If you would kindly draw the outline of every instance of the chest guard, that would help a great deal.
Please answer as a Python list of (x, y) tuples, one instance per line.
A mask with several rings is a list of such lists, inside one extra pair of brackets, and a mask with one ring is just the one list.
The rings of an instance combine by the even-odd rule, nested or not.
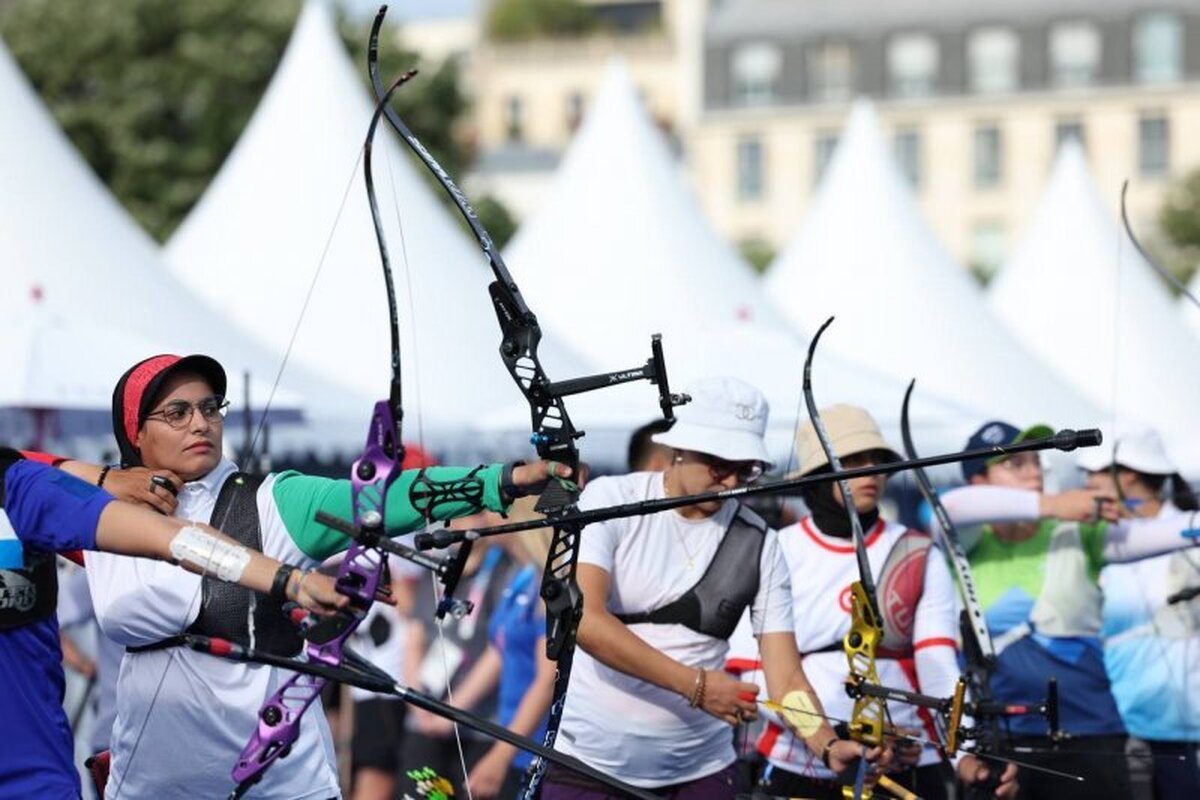
[(878, 576), (877, 592), (884, 634), (879, 644), (879, 652), (893, 658), (907, 658), (913, 655), (913, 638), (916, 609), (923, 595), (926, 566), (932, 543), (930, 536), (918, 530), (908, 529), (895, 542)]
[(711, 562), (699, 581), (675, 600), (655, 610), (614, 615), (626, 624), (652, 623), (657, 624), (679, 624), (699, 633), (726, 641), (733, 633), (745, 610), (753, 601), (759, 589), (761, 554), (768, 525), (754, 512), (741, 504), (724, 535)]
[[(283, 612), (282, 603), (270, 597), (206, 575), (202, 580), (200, 612), (186, 632), (220, 638), (275, 654), (291, 656), (299, 653), (303, 645), (303, 640), (296, 628)], [(261, 528), (257, 503), (257, 493), (264, 477), (236, 472), (223, 483), (209, 522), (243, 546), (258, 552), (262, 550)], [(182, 645), (182, 637), (177, 636), (149, 645), (127, 648), (131, 653)]]
[[(54, 553), (25, 550), (23, 567), (0, 568), (0, 630), (6, 630), (42, 621), (54, 615), (57, 601), (57, 573)], [(0, 447), (0, 510), (5, 506), (5, 483), (4, 476), (8, 468), (24, 458), (17, 451)], [(11, 524), (7, 521), (0, 524)]]

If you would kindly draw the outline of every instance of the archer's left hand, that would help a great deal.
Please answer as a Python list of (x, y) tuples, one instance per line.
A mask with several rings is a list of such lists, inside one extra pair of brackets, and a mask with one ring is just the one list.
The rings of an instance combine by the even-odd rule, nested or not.
[(586, 464), (579, 464), (578, 476), (569, 466), (554, 461), (540, 460), (531, 463), (514, 466), (512, 473), (512, 481), (514, 485), (527, 495), (540, 494), (545, 488), (548, 482), (552, 478), (571, 480), (582, 490), (589, 470)]
[[(987, 780), (994, 770), (999, 768), (999, 764), (989, 764), (973, 755), (967, 754), (960, 759), (958, 766), (958, 775), (961, 781), (967, 786)], [(1000, 782), (994, 793), (995, 797), (1010, 800), (1017, 797), (1019, 786), (1017, 779), (1018, 772), (1016, 764), (1006, 764), (1000, 776)]]
[(319, 616), (328, 616), (347, 606), (349, 601), (347, 596), (337, 592), (335, 578), (313, 571), (303, 572), (296, 569), (288, 586), (288, 598), (308, 610)]

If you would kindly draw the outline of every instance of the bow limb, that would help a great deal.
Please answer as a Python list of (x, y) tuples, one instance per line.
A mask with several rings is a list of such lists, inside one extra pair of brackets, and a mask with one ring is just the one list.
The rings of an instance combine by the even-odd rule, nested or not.
[[(966, 679), (973, 700), (978, 703), (989, 703), (992, 698), (990, 688), (991, 676), (995, 666), (995, 653), (986, 620), (979, 602), (968, 559), (963, 551), (957, 531), (923, 467), (915, 467), (912, 471), (920, 491), (931, 507), (937, 523), (932, 526), (934, 538), (948, 557), (954, 574), (963, 608), (960, 624), (966, 667)], [(915, 378), (907, 387), (901, 409), (900, 428), (906, 459), (913, 460), (918, 458), (911, 432), (909, 411), (911, 398), (915, 383)], [(977, 740), (984, 752), (995, 752), (999, 746), (999, 729), (996, 716), (985, 716), (984, 730)], [(947, 751), (950, 756), (956, 751), (959, 737), (957, 725), (948, 725)], [(976, 714), (977, 719), (985, 715)]]
[[(404, 451), (400, 427), (403, 418), (399, 329), (390, 261), (379, 215), (372, 174), (372, 144), (379, 118), (391, 94), (415, 73), (406, 73), (390, 87), (375, 109), (364, 145), (364, 180), (375, 225), (387, 295), (392, 342), (390, 397), (375, 404), (364, 450), (352, 467), (351, 484), (353, 526), (365, 535), (353, 540), (337, 571), (337, 590), (350, 598), (350, 612), (315, 626), (307, 634), (306, 656), (310, 661), (336, 666), (343, 662), (346, 640), (355, 632), (379, 592), (387, 558), (386, 552), (363, 542), (369, 537), (380, 538), (384, 532), (388, 488), (400, 474)], [(287, 754), (299, 736), (302, 715), (320, 695), (327, 678), (309, 672), (295, 671), (259, 710), (259, 725), (240, 755), (231, 775), (237, 785), (230, 797), (242, 797), (277, 759)]]
[[(842, 643), (849, 666), (847, 689), (854, 699), (853, 710), (848, 728), (851, 739), (870, 747), (883, 745), (888, 715), (885, 699), (862, 690), (866, 684), (879, 685), (876, 663), (876, 650), (884, 634), (873, 574), (866, 549), (865, 537), (848, 480), (842, 478), (837, 483), (850, 524), (860, 579), (851, 585), (851, 626)], [(813, 392), (811, 374), (815, 352), (822, 335), (833, 321), (831, 316), (817, 331), (809, 346), (803, 370), (803, 393), (805, 405), (819, 442), (833, 472), (842, 472), (843, 468), (820, 414)], [(854, 789), (855, 800), (871, 797), (871, 793), (863, 784), (866, 768), (866, 759), (861, 759)]]
[(1128, 216), (1126, 199), (1129, 181), (1125, 180), (1122, 186), (1120, 200), (1121, 220), (1125, 232), (1137, 252), (1148, 264), (1182, 296), (1187, 298), (1190, 303), (1200, 309), (1200, 300), (1188, 288), (1185, 284), (1168, 269), (1151, 256), (1134, 233)]
[(363, 659), (347, 646), (342, 649), (343, 663), (333, 664), (314, 660), (301, 661), (237, 645), (224, 640), (189, 634), (185, 639), (186, 645), (198, 651), (235, 661), (262, 664), (299, 673), (321, 682), (336, 681), (377, 693), (392, 695), (409, 704), (443, 717), (546, 759), (601, 783), (626, 796), (647, 800), (655, 800), (657, 795), (614, 778), (580, 761), (511, 731), (497, 724), (402, 685), (381, 669)]
[[(502, 333), (500, 352), (503, 363), (530, 407), (532, 442), (541, 458), (568, 466), (574, 479), (579, 474), (580, 456), (574, 441), (584, 434), (573, 425), (562, 397), (566, 395), (645, 378), (659, 387), (659, 405), (667, 419), (673, 418), (673, 407), (689, 400), (686, 395), (671, 394), (659, 338), (652, 338), (652, 355), (643, 368), (552, 383), (539, 361), (538, 349), (542, 334), (536, 315), (531, 311), (490, 236), (463, 193), (392, 108), (384, 106), (383, 113), (390, 125), (443, 187), (487, 257), (494, 279), (488, 288)], [(573, 658), (577, 628), (583, 612), (583, 599), (576, 580), (579, 538), (583, 524), (572, 520), (578, 511), (579, 488), (573, 481), (552, 480), (535, 506), (553, 531), (540, 591), (546, 607), (546, 656), (557, 662), (554, 689), (545, 740), (547, 748), (554, 744), (561, 720)], [(378, 38), (386, 11), (386, 5), (375, 15), (368, 46), (368, 70), (377, 98), (384, 95), (378, 62)], [(537, 798), (547, 761), (538, 758), (523, 796)], [(466, 547), (460, 549), (460, 558), (465, 558)], [(446, 585), (447, 596), (454, 587)]]

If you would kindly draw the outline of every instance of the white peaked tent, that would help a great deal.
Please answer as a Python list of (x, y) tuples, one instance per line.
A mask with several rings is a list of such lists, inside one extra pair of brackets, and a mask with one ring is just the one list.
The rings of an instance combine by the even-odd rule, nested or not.
[(1089, 172), (1082, 149), (1072, 141), (1061, 148), (1051, 178), (1025, 235), (989, 289), (989, 304), (1011, 331), (1100, 408), (1103, 422), (1128, 421), (1152, 425), (1162, 433), (1180, 467), (1192, 474), (1200, 474), (1200, 435), (1195, 422), (1200, 403), (1200, 373), (1190, 367), (1200, 363), (1200, 346), (1175, 312), (1168, 290), (1136, 251), (1114, 219), (1109, 215)]
[[(172, 272), (197, 293), (222, 306), (237, 323), (278, 348), (285, 348), (296, 331), (291, 359), (373, 398), (386, 395), (390, 366), (388, 315), (380, 259), (361, 174), (360, 152), (374, 107), (367, 87), (351, 65), (324, 1), (308, 0), (279, 67), (249, 125), (203, 198), (166, 246), (165, 255)], [(374, 173), (393, 265), (401, 326), (406, 438), (428, 435), (430, 446), (444, 448), (486, 409), (520, 397), (498, 356), (499, 329), (486, 287), (492, 275), (480, 250), (436, 198), (382, 121), (375, 140)], [(298, 330), (297, 322), (319, 264), (319, 277)]]
[[(0, 312), (9, 329), (0, 352), (0, 368), (6, 377), (5, 406), (101, 411), (109, 407), (111, 387), (134, 360), (161, 352), (206, 352), (223, 361), (234, 385), (243, 371), (249, 371), (259, 383), (271, 384), (281, 359), (234, 330), (221, 316), (195, 299), (169, 275), (149, 237), (132, 221), (65, 137), (5, 48), (0, 44), (0, 227)], [(338, 393), (329, 385), (297, 376), (279, 399), (294, 410), (297, 402), (317, 403)], [(58, 440), (59, 447), (74, 443)]]
[[(749, 268), (711, 228), (685, 184), (663, 137), (650, 120), (622, 63), (614, 60), (539, 210), (524, 223), (504, 255), (527, 276), (525, 294), (553, 329), (561, 332), (573, 349), (606, 366), (616, 357), (645, 357), (650, 334), (661, 331), (673, 389), (703, 375), (734, 374), (761, 387), (772, 404), (773, 451), (787, 452), (801, 394), (801, 375), (805, 344), (767, 302)], [(905, 385), (822, 350), (818, 355), (814, 382), (819, 402), (849, 401), (866, 405), (885, 423), (896, 424)], [(912, 408), (915, 428), (942, 428), (965, 413), (919, 392)], [(632, 425), (652, 416), (653, 405), (642, 405)], [(957, 443), (962, 429), (956, 427), (952, 440)]]
[(922, 219), (910, 189), (891, 158), (872, 105), (862, 100), (854, 105), (839, 145), (800, 230), (770, 268), (765, 279), (766, 290), (781, 312), (802, 329), (811, 329), (833, 314), (838, 322), (824, 337), (831, 350), (872, 365), (900, 379), (915, 375), (923, 387), (993, 418), (1009, 419), (1016, 425), (1042, 420), (1064, 427), (1087, 427), (1098, 422), (1097, 411), (1013, 338), (986, 307), (982, 293), (967, 273), (947, 254)]

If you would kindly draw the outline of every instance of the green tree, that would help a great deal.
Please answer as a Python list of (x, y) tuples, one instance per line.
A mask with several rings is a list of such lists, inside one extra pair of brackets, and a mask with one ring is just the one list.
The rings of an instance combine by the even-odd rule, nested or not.
[[(148, 232), (161, 241), (167, 238), (195, 204), (242, 133), (278, 65), (300, 9), (300, 0), (180, 2), (176, 0), (10, 0), (0, 3), (0, 35), (65, 132), (105, 184)], [(472, 154), (457, 142), (453, 130), (469, 106), (460, 88), (457, 63), (449, 62), (432, 68), (394, 96), (394, 103), (416, 135), (452, 175), (460, 176)], [(419, 64), (417, 54), (405, 50), (386, 28), (380, 42), (381, 74), (389, 77)], [(368, 26), (340, 25), (349, 54), (364, 75)]]
[(1175, 250), (1166, 260), (1166, 265), (1185, 281), (1195, 272), (1197, 262), (1200, 258), (1200, 170), (1195, 170), (1185, 176), (1172, 186), (1160, 210), (1159, 223), (1163, 234)]
[(494, 0), (488, 10), (485, 26), (488, 37), (497, 41), (519, 41), (552, 36), (581, 36), (594, 30), (597, 26), (597, 19), (594, 11), (576, 0)]
[(776, 252), (768, 242), (759, 238), (750, 238), (742, 241), (737, 245), (743, 259), (760, 275), (765, 272), (776, 256)]
[(73, 143), (128, 210), (155, 238), (165, 239), (194, 204), (241, 133), (280, 57), (299, 8), (298, 0), (251, 4), (236, 0), (208, 0), (202, 3), (167, 0), (12, 0), (1, 8), (0, 34)]

